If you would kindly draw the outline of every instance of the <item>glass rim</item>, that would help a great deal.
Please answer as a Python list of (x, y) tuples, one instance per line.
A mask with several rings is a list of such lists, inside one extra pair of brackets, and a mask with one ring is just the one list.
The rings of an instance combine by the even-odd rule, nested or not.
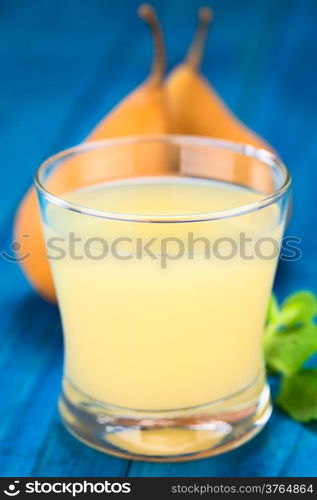
[[(83, 214), (106, 219), (128, 222), (168, 223), (187, 222), (202, 222), (229, 218), (253, 212), (272, 204), (282, 197), (287, 191), (291, 184), (291, 177), (287, 168), (279, 157), (270, 151), (250, 145), (221, 139), (197, 136), (169, 134), (140, 135), (86, 142), (63, 150), (47, 158), (37, 169), (34, 179), (35, 188), (50, 202), (60, 207)], [(273, 165), (279, 168), (283, 175), (282, 186), (269, 195), (263, 194), (263, 198), (251, 203), (227, 209), (189, 214), (184, 214), (163, 215), (116, 212), (88, 207), (68, 201), (61, 196), (55, 194), (45, 187), (45, 183), (43, 177), (47, 169), (56, 162), (76, 154), (98, 149), (156, 141), (167, 144), (211, 147), (243, 155), (261, 161), (271, 169)]]

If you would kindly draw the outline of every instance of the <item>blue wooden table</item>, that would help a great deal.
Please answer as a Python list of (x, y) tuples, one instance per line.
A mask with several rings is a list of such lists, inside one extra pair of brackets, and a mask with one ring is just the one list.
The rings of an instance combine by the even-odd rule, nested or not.
[[(136, 2), (131, 0), (108, 2), (101, 0), (0, 0), (0, 155), (1, 159), (0, 206), (1, 249), (10, 252), (12, 221), (18, 202), (31, 182), (35, 169), (44, 158), (58, 150), (80, 142), (104, 113), (145, 77), (150, 63), (151, 49), (147, 31), (135, 15)], [(79, 443), (62, 428), (56, 408), (60, 385), (62, 362), (62, 336), (58, 310), (36, 296), (24, 279), (17, 265), (0, 258), (0, 330), (1, 338), (0, 361), (0, 470), (2, 476), (193, 476), (317, 476), (317, 436), (314, 428), (300, 425), (276, 409), (266, 429), (252, 441), (241, 448), (222, 456), (184, 464), (154, 464), (130, 462), (104, 455)], [(317, 0), (214, 0), (215, 19), (203, 69), (229, 104), (242, 119), (265, 137), (281, 153), (294, 178), (294, 213), (288, 233), (302, 238), (302, 259), (280, 266), (275, 287), (280, 298), (299, 288), (317, 289), (317, 204), (316, 199), (317, 165)], [(197, 0), (156, 0), (156, 5), (166, 32), (170, 67), (181, 59), (195, 29)]]

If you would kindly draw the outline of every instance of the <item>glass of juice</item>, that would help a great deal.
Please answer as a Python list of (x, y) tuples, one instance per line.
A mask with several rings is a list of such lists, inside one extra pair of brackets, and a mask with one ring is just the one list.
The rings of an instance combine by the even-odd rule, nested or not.
[(47, 249), (62, 318), (65, 344), (65, 361), (62, 393), (59, 403), (60, 414), (67, 429), (81, 441), (104, 452), (127, 458), (157, 461), (191, 460), (224, 452), (240, 445), (262, 429), (271, 414), (270, 392), (266, 383), (262, 342), (263, 330), (284, 228), (290, 184), (289, 174), (280, 159), (266, 151), (224, 141), (186, 136), (167, 135), (134, 137), (84, 144), (53, 156), (39, 168), (36, 179)]

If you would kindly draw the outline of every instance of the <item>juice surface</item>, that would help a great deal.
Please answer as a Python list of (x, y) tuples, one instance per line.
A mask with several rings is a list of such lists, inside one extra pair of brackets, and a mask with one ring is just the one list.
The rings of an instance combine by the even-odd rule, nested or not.
[[(67, 254), (56, 260), (58, 252), (49, 246), (48, 250), (60, 305), (65, 337), (65, 376), (78, 389), (95, 400), (128, 408), (154, 410), (180, 409), (208, 403), (232, 395), (253, 383), (262, 369), (262, 334), (267, 305), (278, 256), (262, 258), (272, 254), (272, 243), (264, 238), (273, 238), (279, 244), (283, 228), (278, 207), (274, 205), (240, 216), (202, 222), (162, 223), (130, 222), (86, 215), (50, 205), (45, 213), (45, 232), (47, 238), (66, 238), (53, 244)], [(195, 214), (229, 209), (252, 203), (262, 198), (260, 194), (225, 183), (191, 178), (172, 177), (168, 178), (144, 178), (97, 185), (64, 194), (64, 198), (79, 205), (119, 213), (157, 216)], [(74, 254), (70, 255), (68, 234), (73, 232), (78, 239)], [(242, 256), (240, 251), (241, 232), (249, 241)], [(149, 256), (143, 245), (152, 239)], [(216, 243), (209, 255), (207, 242)], [(254, 250), (259, 239), (263, 242)]]

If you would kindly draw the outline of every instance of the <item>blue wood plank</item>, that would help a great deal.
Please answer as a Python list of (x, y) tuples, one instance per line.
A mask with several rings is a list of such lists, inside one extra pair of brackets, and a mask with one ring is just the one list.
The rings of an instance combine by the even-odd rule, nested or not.
[[(0, 57), (1, 69), (0, 127), (1, 175), (0, 191), (1, 207), (0, 215), (1, 245), (9, 251), (11, 226), (16, 205), (32, 178), (35, 168), (47, 155), (81, 141), (96, 122), (120, 99), (144, 79), (150, 66), (151, 44), (146, 30), (134, 13), (139, 1), (121, 0), (112, 3), (101, 0), (57, 0), (53, 2), (1, 0), (0, 5)], [(36, 298), (16, 266), (0, 259), (0, 338), (1, 342), (0, 359), (0, 476), (122, 476), (128, 472), (132, 476), (316, 476), (317, 436), (313, 426), (301, 426), (276, 409), (268, 426), (259, 436), (243, 447), (222, 456), (184, 464), (162, 464), (132, 463), (103, 455), (77, 442), (62, 428), (56, 410), (56, 403), (60, 388), (62, 361), (61, 327), (57, 309)], [(299, 261), (280, 265), (276, 286), (280, 298), (299, 288), (317, 289), (317, 241), (316, 228), (317, 130), (315, 115), (317, 62), (317, 6), (314, 0), (223, 0), (214, 4), (215, 18), (203, 67), (204, 71), (237, 114), (269, 140), (281, 154), (291, 171), (294, 181), (294, 214), (287, 233), (302, 237), (303, 256)], [(175, 1), (155, 0), (156, 6), (166, 31), (170, 67), (181, 60), (195, 29), (197, 0)]]
[(30, 471), (30, 476), (35, 477), (41, 476), (50, 477), (55, 477), (58, 475), (65, 477), (81, 477), (85, 475), (89, 477), (111, 477), (126, 476), (126, 472), (130, 466), (128, 461), (109, 456), (89, 448), (75, 439), (65, 430), (60, 421), (59, 415), (55, 413), (38, 450), (36, 459)]

